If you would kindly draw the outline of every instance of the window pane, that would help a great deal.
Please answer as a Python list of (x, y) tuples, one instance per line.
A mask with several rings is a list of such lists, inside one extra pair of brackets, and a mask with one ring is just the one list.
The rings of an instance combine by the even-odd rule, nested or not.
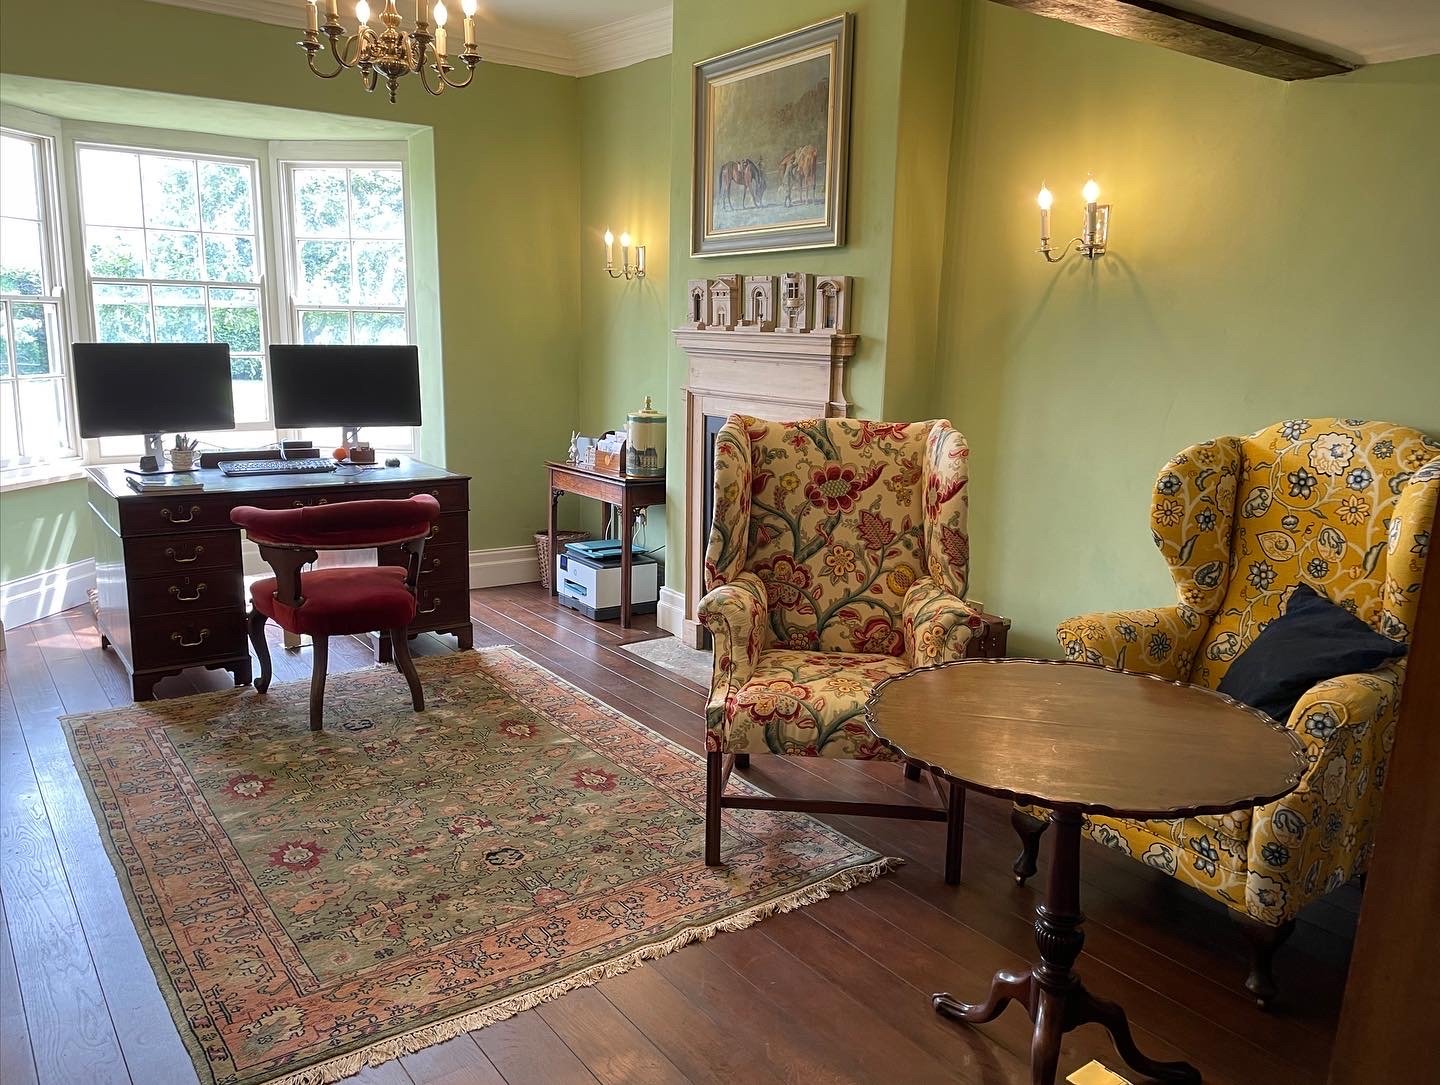
[(257, 355), (237, 355), (232, 353), (231, 361), (233, 401), (237, 424), (264, 420), (268, 415), (268, 399), (264, 377), (262, 359)]
[(140, 178), (138, 156), (129, 152), (82, 148), (79, 153), (83, 210), (85, 222), (91, 225), (128, 226), (138, 227), (143, 225)]
[(8, 466), (16, 463), (20, 457), (19, 433), (15, 408), (15, 381), (0, 381), (0, 465)]
[(357, 236), (404, 238), (404, 215), (402, 175), (399, 169), (359, 169), (351, 171), (351, 213), (352, 233)]
[(144, 231), (136, 229), (92, 228), (86, 229), (87, 257), (90, 272), (94, 277), (109, 278), (141, 278), (144, 274)]
[(262, 350), (260, 324), (259, 293), (253, 290), (212, 289), (211, 294), (211, 316), (213, 328), (212, 341), (228, 343), (234, 353), (258, 353)]
[(205, 255), (207, 276), (210, 280), (224, 282), (257, 282), (259, 277), (255, 259), (255, 247), (252, 238), (209, 235), (205, 236)]
[(8, 307), (6, 303), (0, 301), (0, 379), (13, 375), (10, 369), (8, 319)]
[(329, 236), (344, 236), (348, 235), (346, 169), (299, 169), (294, 172), (295, 198), (295, 234), (304, 237)]
[(350, 342), (349, 314), (345, 312), (321, 311), (300, 311), (301, 343), (308, 344), (342, 345)]
[(356, 344), (402, 345), (406, 343), (406, 322), (404, 313), (383, 313), (355, 312), (354, 317), (354, 339)]
[(157, 279), (178, 280), (197, 280), (201, 278), (200, 259), (200, 235), (196, 233), (165, 232), (146, 230), (149, 259), (148, 277)]
[(145, 225), (152, 228), (168, 228), (193, 230), (199, 227), (199, 209), (194, 160), (144, 155), (141, 159)]
[(53, 458), (72, 452), (65, 419), (65, 401), (63, 383), (57, 379), (17, 381), (18, 406), (24, 422), (23, 439), (23, 452), (30, 461)]
[(250, 168), (228, 163), (200, 162), (199, 168), (202, 227), (208, 231), (248, 233), (254, 230)]
[(38, 295), (44, 292), (42, 270), (40, 227), (39, 222), (13, 218), (0, 218), (0, 292), (16, 294)]
[(154, 287), (155, 340), (159, 342), (182, 343), (202, 343), (208, 341), (208, 335), (204, 291), (201, 287)]
[(59, 368), (54, 362), (54, 351), (59, 344), (56, 305), (28, 304), (12, 304), (10, 308), (14, 339), (16, 372), (22, 376), (46, 375), (59, 372)]
[(38, 165), (35, 143), (9, 136), (0, 136), (0, 215), (32, 219), (39, 219), (38, 188)]
[(131, 286), (107, 284), (96, 284), (94, 288), (97, 334), (100, 342), (153, 342), (148, 288), (144, 286)]
[(354, 245), (357, 295), (356, 303), (404, 306), (406, 297), (405, 243), (398, 241), (357, 241)]
[(302, 301), (324, 304), (348, 304), (351, 299), (351, 270), (350, 243), (343, 241), (304, 241), (299, 244), (299, 294)]

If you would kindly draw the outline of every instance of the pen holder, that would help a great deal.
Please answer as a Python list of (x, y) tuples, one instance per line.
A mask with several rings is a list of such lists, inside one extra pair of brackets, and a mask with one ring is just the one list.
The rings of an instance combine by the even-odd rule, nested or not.
[(180, 472), (189, 472), (195, 467), (196, 453), (193, 449), (171, 449), (168, 453), (168, 457), (174, 470)]

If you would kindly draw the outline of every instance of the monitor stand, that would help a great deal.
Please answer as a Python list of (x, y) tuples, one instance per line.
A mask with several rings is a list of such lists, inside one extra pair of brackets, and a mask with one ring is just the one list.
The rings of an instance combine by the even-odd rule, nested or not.
[(353, 448), (359, 445), (359, 431), (361, 427), (357, 425), (348, 425), (342, 427), (342, 438), (341, 445), (347, 448)]

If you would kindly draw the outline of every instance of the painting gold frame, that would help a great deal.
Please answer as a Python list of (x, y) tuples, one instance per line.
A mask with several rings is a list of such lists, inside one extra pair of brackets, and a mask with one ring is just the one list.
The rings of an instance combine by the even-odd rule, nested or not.
[[(853, 24), (853, 15), (845, 12), (828, 20), (694, 64), (693, 98), (691, 219), (693, 256), (733, 255), (843, 246), (845, 242)], [(716, 91), (823, 57), (829, 60), (824, 142), (823, 192), (814, 215), (787, 213), (776, 203), (764, 209), (756, 202), (747, 220), (718, 223), (720, 186), (715, 151), (717, 119)], [(762, 156), (758, 165), (760, 200), (764, 199), (775, 162), (767, 166)], [(778, 198), (784, 178), (777, 178), (773, 190)], [(740, 197), (742, 213), (746, 208), (747, 184)], [(727, 212), (735, 218), (733, 205)]]

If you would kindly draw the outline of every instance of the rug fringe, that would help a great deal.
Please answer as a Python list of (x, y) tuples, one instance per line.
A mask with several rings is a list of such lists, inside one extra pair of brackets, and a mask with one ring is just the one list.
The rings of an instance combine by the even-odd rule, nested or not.
[(555, 999), (572, 990), (594, 984), (696, 942), (704, 941), (716, 934), (742, 930), (766, 918), (804, 907), (871, 881), (903, 864), (903, 858), (883, 857), (870, 863), (840, 871), (819, 882), (700, 927), (687, 927), (664, 941), (648, 944), (619, 957), (603, 961), (507, 999), (378, 1042), (358, 1050), (270, 1080), (265, 1085), (329, 1085), (359, 1072), (367, 1066), (378, 1066), (393, 1059), (442, 1043), (463, 1033), (494, 1024)]

